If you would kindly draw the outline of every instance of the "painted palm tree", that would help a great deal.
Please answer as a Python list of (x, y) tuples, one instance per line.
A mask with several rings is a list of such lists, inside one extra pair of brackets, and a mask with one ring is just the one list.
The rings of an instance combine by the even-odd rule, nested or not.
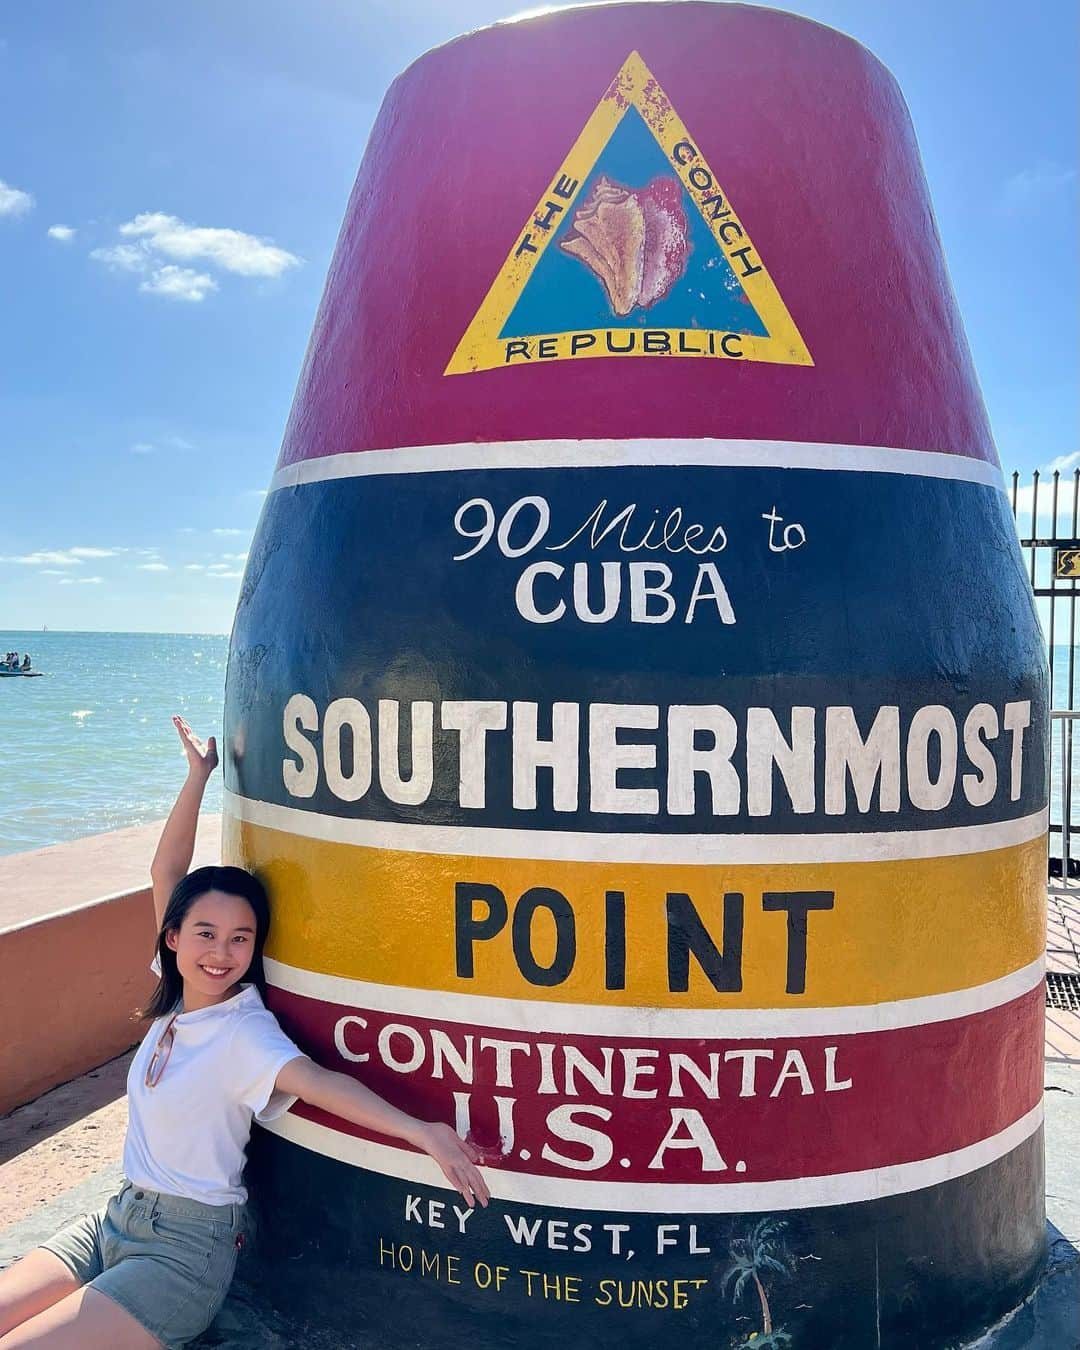
[(731, 1263), (721, 1279), (721, 1291), (725, 1292), (732, 1285), (732, 1300), (737, 1303), (753, 1281), (760, 1302), (763, 1320), (763, 1332), (750, 1337), (747, 1341), (757, 1350), (789, 1344), (791, 1339), (785, 1331), (773, 1329), (771, 1312), (761, 1276), (767, 1271), (790, 1277), (795, 1271), (781, 1237), (787, 1225), (782, 1222), (767, 1216), (756, 1223), (748, 1236), (731, 1240), (729, 1252)]

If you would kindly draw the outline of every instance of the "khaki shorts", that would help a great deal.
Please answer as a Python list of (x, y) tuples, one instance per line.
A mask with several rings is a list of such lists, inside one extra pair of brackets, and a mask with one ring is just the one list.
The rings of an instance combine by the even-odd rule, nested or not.
[(77, 1220), (41, 1246), (61, 1259), (83, 1285), (90, 1284), (119, 1304), (166, 1347), (181, 1345), (205, 1331), (223, 1304), (233, 1276), (240, 1244), (242, 1205), (213, 1206), (184, 1198), (141, 1189), (126, 1181), (104, 1209)]

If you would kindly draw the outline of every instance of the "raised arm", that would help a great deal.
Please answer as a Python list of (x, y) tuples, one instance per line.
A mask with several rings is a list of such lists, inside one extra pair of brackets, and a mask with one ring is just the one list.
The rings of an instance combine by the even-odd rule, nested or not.
[(476, 1165), (480, 1159), (478, 1151), (445, 1124), (420, 1121), (397, 1109), (360, 1083), (344, 1074), (323, 1068), (307, 1057), (298, 1057), (286, 1064), (277, 1075), (274, 1087), (351, 1122), (379, 1133), (402, 1139), (422, 1149), (435, 1160), (454, 1189), (460, 1192), (469, 1206), (477, 1202), (486, 1207), (490, 1197), (488, 1187)]
[(188, 872), (194, 852), (198, 818), (207, 780), (219, 762), (215, 739), (212, 735), (205, 744), (196, 736), (184, 719), (174, 715), (172, 720), (180, 737), (188, 763), (188, 773), (164, 828), (151, 867), (156, 928), (160, 927), (170, 895), (175, 886)]

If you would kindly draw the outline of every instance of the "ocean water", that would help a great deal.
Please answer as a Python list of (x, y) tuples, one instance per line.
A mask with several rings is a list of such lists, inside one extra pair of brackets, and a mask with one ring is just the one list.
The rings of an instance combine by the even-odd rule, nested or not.
[[(35, 668), (47, 672), (42, 679), (0, 679), (0, 740), (6, 784), (0, 795), (0, 856), (157, 819), (167, 815), (185, 774), (185, 761), (169, 717), (180, 712), (202, 736), (220, 735), (228, 641), (225, 635), (190, 635), (0, 632), (0, 655), (10, 649), (31, 652)], [(1062, 820), (1062, 724), (1055, 723), (1051, 748), (1051, 822)], [(1069, 647), (1054, 645), (1055, 708), (1068, 707)], [(1075, 730), (1071, 760), (1073, 830), (1080, 830), (1080, 730)], [(221, 810), (221, 771), (208, 784), (205, 809)], [(1075, 703), (1080, 703), (1080, 647), (1074, 655)]]
[[(46, 672), (41, 679), (0, 679), (0, 741), (4, 787), (0, 794), (0, 856), (157, 819), (167, 815), (186, 772), (186, 762), (170, 717), (179, 712), (203, 738), (212, 733), (220, 739), (228, 640), (226, 636), (0, 631), (0, 657), (10, 649), (31, 652), (34, 668)], [(210, 779), (205, 799), (206, 810), (221, 810), (221, 770)]]

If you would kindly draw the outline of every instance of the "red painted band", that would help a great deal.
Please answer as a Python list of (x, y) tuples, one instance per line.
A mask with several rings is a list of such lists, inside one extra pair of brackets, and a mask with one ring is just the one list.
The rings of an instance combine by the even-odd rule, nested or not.
[[(738, 5), (682, 5), (675, 25), (665, 6), (606, 6), (559, 13), (539, 22), (494, 26), (423, 56), (395, 81), (378, 117), (351, 197), (278, 463), (373, 448), (547, 438), (709, 437), (861, 444), (940, 451), (997, 462), (938, 237), (909, 116), (893, 77), (869, 52), (842, 34), (783, 13)], [(667, 357), (540, 361), (448, 377), (443, 371), (545, 191), (616, 73), (633, 50), (638, 51), (709, 163), (752, 239), (812, 356), (813, 367)]]
[[(564, 1038), (414, 1018), (331, 1004), (273, 989), (268, 1002), (293, 1037), (319, 1062), (349, 1072), (402, 1108), (423, 1118), (454, 1119), (453, 1092), (469, 1094), (473, 1137), (492, 1146), (500, 1135), (495, 1097), (514, 1099), (512, 1155), (498, 1165), (532, 1174), (626, 1181), (766, 1181), (860, 1171), (940, 1156), (995, 1135), (1031, 1110), (1041, 1098), (1043, 986), (989, 1012), (892, 1031), (769, 1040), (634, 1040), (584, 1035)], [(708, 1076), (710, 1053), (716, 1055), (717, 1095), (711, 1100), (684, 1067), (680, 1070), (681, 1096), (672, 1092), (672, 1055), (687, 1055)], [(565, 1136), (576, 1123), (614, 1141), (610, 1159), (588, 1172), (559, 1162), (550, 1152), (578, 1161), (607, 1151), (601, 1140), (572, 1143)], [(674, 1123), (675, 1141), (711, 1137), (725, 1166), (706, 1168), (702, 1148), (670, 1147), (661, 1154), (662, 1170), (650, 1166)], [(568, 1095), (566, 1046), (604, 1071), (609, 1048), (612, 1078), (599, 1088), (577, 1069)], [(465, 1057), (468, 1037), (474, 1038), (471, 1086), (443, 1053), (440, 1076), (433, 1076), (436, 1040)], [(302, 1103), (293, 1110), (309, 1119), (360, 1137), (379, 1137)], [(497, 1050), (480, 1046), (484, 1037), (525, 1047), (504, 1052), (503, 1084), (498, 1081)], [(610, 1112), (610, 1119), (591, 1111), (551, 1118), (551, 1111), (574, 1105)], [(362, 1064), (344, 1059), (335, 1046), (335, 1027), (349, 1055), (369, 1055)], [(700, 1113), (701, 1124), (671, 1114), (688, 1109)], [(657, 1096), (624, 1096), (628, 1081), (640, 1095), (656, 1088)], [(772, 1051), (771, 1058), (748, 1059), (750, 1051)], [(749, 1073), (754, 1095), (739, 1095)]]

